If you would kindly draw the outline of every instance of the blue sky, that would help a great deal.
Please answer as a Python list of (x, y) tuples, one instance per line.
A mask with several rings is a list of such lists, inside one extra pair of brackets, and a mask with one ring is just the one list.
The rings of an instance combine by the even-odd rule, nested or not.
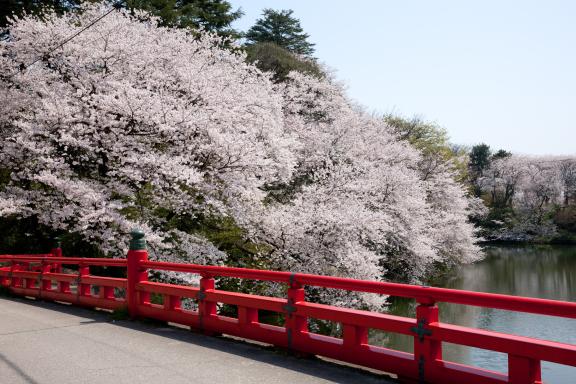
[(576, 154), (576, 1), (415, 1), (359, 0), (355, 1), (301, 0), (229, 0), (236, 7), (241, 7), (246, 14), (234, 26), (241, 30), (246, 31), (261, 14), (263, 8), (292, 9), (316, 47), (316, 57), (336, 71), (337, 78), (346, 84), (349, 96), (370, 110), (385, 113), (391, 112), (409, 117), (416, 115), (445, 127), (453, 142), (468, 145), (485, 142), (495, 149), (503, 148), (518, 153), (547, 154)]

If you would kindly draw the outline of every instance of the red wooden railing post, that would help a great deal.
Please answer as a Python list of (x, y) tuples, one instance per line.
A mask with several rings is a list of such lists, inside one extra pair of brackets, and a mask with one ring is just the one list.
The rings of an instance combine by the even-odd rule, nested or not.
[(82, 277), (86, 277), (90, 275), (90, 267), (82, 264), (79, 264), (78, 269), (78, 274), (77, 291), (78, 297), (86, 296), (90, 296), (91, 294), (91, 285), (82, 283)]
[(164, 309), (168, 311), (172, 311), (181, 309), (181, 301), (180, 297), (175, 296), (171, 295), (164, 295)]
[[(7, 276), (0, 276), (0, 287), (9, 286), (9, 277)], [(5, 267), (1, 268), (4, 269)], [(9, 272), (9, 267), (8, 270)]]
[(199, 324), (200, 328), (205, 334), (209, 335), (213, 335), (217, 334), (209, 329), (210, 325), (210, 318), (217, 315), (217, 302), (207, 301), (206, 298), (206, 292), (215, 289), (215, 281), (213, 277), (209, 275), (202, 275), (200, 281), (200, 290), (197, 295), (198, 301)]
[(364, 344), (368, 344), (368, 328), (349, 324), (343, 324), (343, 342), (345, 347), (352, 349), (356, 349), (360, 347)]
[[(24, 280), (24, 288), (31, 289), (35, 288), (35, 287), (37, 280), (34, 278), (25, 277)], [(30, 264), (32, 264), (30, 262), (26, 262), (24, 263), (23, 264), (26, 272), (27, 271), (31, 271), (32, 269)]]
[(21, 278), (15, 277), (13, 276), (13, 272), (21, 270), (21, 264), (17, 263), (15, 259), (12, 259), (12, 261), (10, 269), (10, 287), (20, 287), (21, 285)]
[[(52, 281), (48, 279), (42, 279), (41, 277), (40, 282), (40, 294), (44, 291), (51, 291), (52, 289)], [(53, 265), (49, 263), (43, 261), (41, 265), (41, 275), (39, 276), (43, 276), (46, 273), (50, 273), (52, 270)]]
[[(61, 246), (61, 242), (59, 237), (54, 238), (54, 247), (52, 248), (50, 254), (51, 252), (52, 258), (53, 257), (61, 258), (63, 254), (62, 251)], [(62, 264), (54, 263), (52, 266), (52, 271), (58, 273), (62, 273)]]
[(439, 319), (438, 308), (432, 300), (418, 299), (418, 304), (416, 308), (416, 316), (417, 326), (412, 328), (412, 332), (416, 334), (414, 338), (414, 356), (418, 369), (418, 377), (420, 382), (426, 382), (434, 368), (436, 361), (442, 359), (442, 351), (441, 342), (436, 340), (431, 340), (425, 336), (432, 336), (432, 332), (427, 326), (432, 323), (437, 323)]
[(131, 318), (134, 319), (138, 317), (138, 307), (140, 303), (149, 301), (149, 294), (137, 291), (137, 285), (139, 282), (148, 280), (148, 272), (146, 268), (141, 267), (140, 263), (148, 260), (148, 254), (146, 247), (145, 235), (143, 231), (135, 228), (131, 233), (132, 238), (131, 238), (129, 250), (127, 256), (127, 281), (126, 298), (128, 305), (128, 310)]
[(541, 378), (541, 366), (540, 361), (531, 359), (530, 358), (512, 355), (508, 355), (508, 382), (511, 384), (538, 384), (542, 383)]
[(299, 349), (302, 338), (302, 333), (308, 331), (308, 327), (307, 318), (302, 316), (297, 316), (297, 309), (295, 305), (305, 301), (305, 291), (301, 284), (296, 281), (296, 275), (293, 273), (290, 278), (289, 286), (287, 294), (287, 303), (284, 307), (286, 319), (285, 320), (285, 325), (287, 336), (287, 345), (288, 349)]
[(115, 299), (115, 294), (114, 287), (104, 286), (105, 287), (100, 287), (99, 297), (103, 299)]
[[(71, 293), (70, 286), (70, 282), (66, 281), (59, 281), (58, 284), (58, 292), (60, 293), (67, 294)], [(61, 264), (60, 267), (61, 269)]]
[(255, 323), (258, 323), (259, 319), (258, 309), (249, 308), (240, 306), (238, 308), (238, 319), (240, 326), (248, 326)]

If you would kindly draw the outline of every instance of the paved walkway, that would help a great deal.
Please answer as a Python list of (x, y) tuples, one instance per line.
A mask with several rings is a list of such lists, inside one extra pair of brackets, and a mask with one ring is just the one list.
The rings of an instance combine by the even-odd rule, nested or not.
[(265, 348), (226, 338), (207, 337), (174, 327), (161, 327), (143, 323), (126, 321), (112, 321), (107, 313), (72, 307), (61, 304), (0, 297), (0, 382), (4, 384), (69, 384), (100, 383), (127, 384), (150, 383), (156, 384), (249, 383), (291, 383), (348, 383), (377, 384), (392, 383), (385, 377), (315, 359), (300, 359)]

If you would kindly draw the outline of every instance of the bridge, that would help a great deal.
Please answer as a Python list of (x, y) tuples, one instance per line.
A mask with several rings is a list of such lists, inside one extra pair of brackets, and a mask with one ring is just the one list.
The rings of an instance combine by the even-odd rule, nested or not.
[[(541, 384), (541, 361), (547, 361), (576, 367), (576, 345), (537, 339), (439, 322), (437, 302), (446, 302), (576, 319), (576, 303), (411, 285), (369, 281), (296, 273), (149, 261), (143, 232), (134, 231), (126, 259), (64, 257), (58, 246), (47, 255), (0, 255), (0, 286), (12, 295), (40, 299), (39, 303), (17, 299), (0, 299), (0, 373), (15, 383), (121, 382), (147, 382), (153, 379), (166, 383), (196, 382), (290, 382), (321, 383), (325, 382), (478, 383)], [(417, 300), (416, 319), (381, 313), (307, 302), (305, 291), (306, 286), (406, 297)], [(508, 372), (496, 372), (443, 360), (442, 342), (501, 352), (508, 356)], [(220, 277), (273, 282), (285, 286), (286, 297), (273, 297), (215, 289), (215, 280)], [(407, 335), (414, 337), (414, 354), (369, 344), (368, 333), (372, 329)], [(193, 274), (200, 277), (198, 287), (148, 281), (149, 271), (168, 271)], [(309, 319), (319, 319), (341, 324), (341, 338), (311, 332), (308, 326)], [(125, 277), (97, 276), (90, 271), (97, 267), (123, 269)], [(154, 319), (156, 326), (141, 322), (123, 321), (111, 322), (103, 310), (134, 319)], [(268, 324), (260, 317), (263, 312), (280, 314), (284, 320), (282, 324)], [(343, 363), (338, 365), (319, 359), (295, 359), (292, 354), (320, 357)], [(220, 303), (236, 308), (235, 315), (219, 313)], [(286, 354), (266, 350), (261, 346), (273, 346)], [(369, 368), (373, 373), (352, 367)], [(183, 326), (197, 333), (184, 332)], [(97, 312), (78, 307), (102, 310)], [(69, 305), (46, 303), (52, 301)], [(258, 347), (247, 342), (260, 343)]]

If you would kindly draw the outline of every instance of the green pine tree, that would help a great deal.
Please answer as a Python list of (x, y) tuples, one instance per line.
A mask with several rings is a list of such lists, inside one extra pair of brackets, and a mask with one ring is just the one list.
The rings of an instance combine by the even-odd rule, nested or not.
[(248, 45), (267, 42), (273, 43), (293, 53), (310, 56), (314, 53), (314, 44), (307, 41), (309, 35), (303, 32), (298, 19), (292, 17), (293, 10), (286, 10), (276, 11), (272, 9), (263, 9), (263, 17), (257, 20), (254, 26), (251, 27), (245, 35)]

